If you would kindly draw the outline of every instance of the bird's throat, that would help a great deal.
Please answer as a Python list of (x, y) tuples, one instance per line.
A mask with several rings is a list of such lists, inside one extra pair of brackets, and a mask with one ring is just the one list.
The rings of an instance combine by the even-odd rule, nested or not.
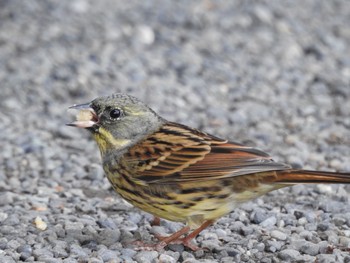
[(113, 137), (113, 135), (102, 127), (100, 127), (98, 131), (99, 132), (93, 133), (94, 138), (96, 141), (99, 147), (102, 156), (106, 153), (110, 151), (122, 150), (130, 144), (130, 140), (128, 139), (120, 139)]

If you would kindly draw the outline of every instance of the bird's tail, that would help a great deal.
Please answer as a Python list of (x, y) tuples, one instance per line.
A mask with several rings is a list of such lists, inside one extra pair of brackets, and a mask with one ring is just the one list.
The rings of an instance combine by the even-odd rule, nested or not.
[(322, 171), (300, 170), (286, 170), (284, 171), (277, 171), (275, 176), (272, 178), (270, 178), (272, 183), (291, 184), (306, 183), (310, 183), (314, 184), (318, 183), (341, 184), (350, 184), (350, 173), (341, 173)]

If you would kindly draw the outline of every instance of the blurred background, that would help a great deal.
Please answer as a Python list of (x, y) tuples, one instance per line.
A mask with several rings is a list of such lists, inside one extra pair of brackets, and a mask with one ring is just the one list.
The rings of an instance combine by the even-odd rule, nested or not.
[[(99, 96), (120, 92), (131, 94), (146, 102), (163, 117), (201, 129), (211, 133), (269, 151), (277, 160), (314, 169), (350, 171), (350, 4), (347, 0), (321, 1), (211, 1), (103, 0), (99, 1), (85, 0), (0, 0), (0, 196), (0, 224), (11, 228), (2, 233), (0, 247), (8, 257), (18, 260), (22, 252), (18, 252), (18, 247), (31, 241), (23, 239), (20, 233), (31, 232), (34, 240), (43, 234), (35, 229), (28, 230), (28, 225), (39, 214), (52, 226), (60, 225), (61, 215), (75, 216), (81, 213), (102, 218), (98, 205), (85, 209), (91, 201), (100, 202), (98, 197), (102, 190), (120, 202), (112, 193), (100, 167), (99, 153), (88, 133), (64, 126), (74, 118), (66, 111), (71, 104), (88, 102)], [(331, 198), (338, 212), (346, 211), (341, 201), (348, 198), (347, 186), (324, 188), (301, 186), (282, 192), (292, 204), (296, 196), (304, 194), (315, 200), (324, 200), (318, 195), (326, 193), (325, 202)], [(28, 259), (40, 259), (32, 245)], [(273, 194), (261, 200), (272, 202), (277, 200)], [(12, 240), (18, 240), (14, 247), (2, 246)], [(50, 247), (45, 241), (37, 241), (41, 245)]]

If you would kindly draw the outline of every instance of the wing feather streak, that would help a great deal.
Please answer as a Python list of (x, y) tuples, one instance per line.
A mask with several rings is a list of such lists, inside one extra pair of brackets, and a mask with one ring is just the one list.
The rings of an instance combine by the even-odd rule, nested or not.
[(268, 171), (289, 169), (290, 167), (281, 163), (274, 162), (268, 154), (257, 149), (239, 144), (240, 143), (229, 142), (180, 124), (172, 123), (167, 123), (157, 132), (153, 134), (137, 145), (133, 147), (125, 156), (125, 161), (130, 162), (142, 161), (135, 166), (136, 170), (132, 173), (137, 180), (142, 180), (146, 183), (170, 184), (177, 182), (186, 182), (196, 180), (212, 180)]

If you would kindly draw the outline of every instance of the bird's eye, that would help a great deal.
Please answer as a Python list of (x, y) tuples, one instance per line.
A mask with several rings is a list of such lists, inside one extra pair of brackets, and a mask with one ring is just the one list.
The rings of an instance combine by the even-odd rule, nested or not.
[(112, 120), (113, 119), (118, 119), (122, 114), (121, 110), (117, 109), (112, 109), (109, 114)]

